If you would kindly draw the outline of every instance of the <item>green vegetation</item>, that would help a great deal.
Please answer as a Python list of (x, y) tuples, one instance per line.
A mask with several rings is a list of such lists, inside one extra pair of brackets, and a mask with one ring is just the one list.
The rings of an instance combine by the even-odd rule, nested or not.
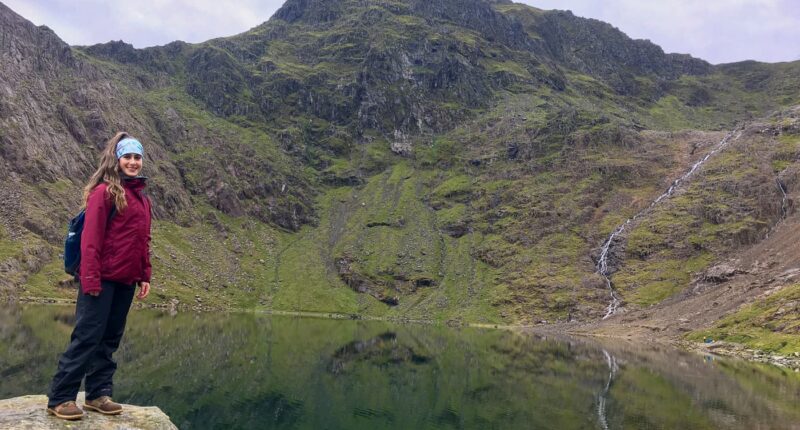
[[(269, 21), (243, 34), (196, 44), (177, 44), (138, 50), (119, 42), (71, 50), (80, 67), (64, 67), (46, 97), (59, 103), (52, 110), (54, 141), (76, 141), (75, 172), (52, 174), (48, 183), (30, 173), (46, 160), (35, 158), (13, 166), (25, 190), (16, 219), (7, 223), (21, 235), (0, 231), (0, 262), (11, 267), (2, 293), (41, 298), (70, 295), (57, 287), (61, 225), (73, 211), (80, 189), (74, 178), (85, 172), (110, 124), (124, 124), (152, 145), (151, 186), (158, 210), (153, 235), (154, 301), (189, 306), (328, 312), (395, 318), (518, 324), (599, 318), (607, 303), (605, 283), (595, 270), (598, 249), (612, 231), (643, 209), (689, 167), (740, 121), (779, 112), (763, 121), (772, 133), (750, 133), (719, 153), (676, 194), (631, 223), (613, 250), (613, 282), (629, 307), (646, 307), (683, 291), (695, 275), (720, 258), (761, 240), (781, 216), (779, 180), (790, 184), (798, 154), (797, 119), (783, 108), (800, 102), (800, 63), (709, 65), (701, 60), (663, 56), (656, 47), (630, 40), (613, 27), (564, 13), (544, 11), (522, 5), (449, 0), (430, 5), (387, 0), (364, 2), (290, 2)], [(9, 142), (26, 141), (19, 122), (6, 121), (0, 130)], [(21, 78), (18, 86), (31, 91), (13, 102), (24, 107), (24, 97), (39, 97), (36, 78)], [(44, 138), (25, 154), (49, 154), (55, 151)]]
[(7, 232), (5, 227), (0, 226), (0, 261), (5, 260), (17, 254), (19, 247), (17, 243), (10, 238)]
[(472, 184), (472, 180), (469, 176), (463, 175), (457, 175), (446, 180), (433, 189), (432, 196), (436, 198), (449, 198), (455, 200), (466, 195), (470, 192)]
[(775, 184), (774, 169), (775, 161), (797, 154), (797, 146), (780, 143), (790, 140), (786, 138), (751, 137), (734, 141), (722, 152), (714, 156), (690, 181), (683, 192), (664, 202), (647, 215), (646, 221), (635, 224), (627, 237), (625, 248), (626, 262), (613, 277), (615, 285), (630, 303), (642, 306), (654, 304), (685, 289), (693, 275), (701, 271), (727, 250), (754, 243), (761, 239), (780, 216), (781, 193)]
[(743, 307), (736, 312), (722, 319), (711, 329), (694, 332), (686, 337), (691, 340), (702, 341), (708, 338), (742, 344), (752, 348), (783, 355), (800, 352), (800, 339), (798, 335), (800, 331), (800, 284), (794, 284), (783, 288), (779, 291), (771, 294)]

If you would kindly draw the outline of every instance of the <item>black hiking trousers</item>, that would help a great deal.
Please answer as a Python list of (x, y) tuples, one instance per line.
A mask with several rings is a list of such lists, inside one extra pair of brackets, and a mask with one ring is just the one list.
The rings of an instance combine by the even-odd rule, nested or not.
[(113, 389), (112, 379), (117, 366), (116, 362), (112, 359), (112, 355), (118, 348), (124, 332), (127, 317), (132, 301), (136, 285), (129, 285), (108, 281), (102, 281), (102, 291), (98, 296), (84, 295), (79, 287), (76, 309), (76, 322), (68, 348), (60, 357), (57, 371), (53, 378), (48, 396), (48, 407), (52, 408), (64, 402), (76, 399), (82, 381), (85, 377), (86, 400), (92, 400), (104, 395), (111, 396)]

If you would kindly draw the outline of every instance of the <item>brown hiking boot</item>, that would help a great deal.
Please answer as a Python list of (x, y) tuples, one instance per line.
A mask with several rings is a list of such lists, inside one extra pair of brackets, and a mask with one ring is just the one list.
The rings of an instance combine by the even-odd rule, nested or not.
[(98, 398), (93, 400), (87, 400), (84, 405), (85, 409), (101, 413), (107, 415), (116, 415), (122, 413), (122, 407), (120, 404), (113, 402), (109, 396), (102, 396)]
[(60, 404), (52, 408), (47, 408), (48, 413), (62, 419), (69, 420), (80, 420), (83, 416), (83, 410), (77, 406), (76, 401), (68, 401)]

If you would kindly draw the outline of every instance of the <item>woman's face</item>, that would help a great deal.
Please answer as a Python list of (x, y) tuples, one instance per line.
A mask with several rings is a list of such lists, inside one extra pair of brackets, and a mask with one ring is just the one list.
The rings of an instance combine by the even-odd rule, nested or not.
[(133, 177), (138, 176), (142, 169), (143, 161), (141, 155), (137, 154), (133, 154), (129, 153), (122, 156), (119, 160), (119, 165), (120, 171), (127, 176)]

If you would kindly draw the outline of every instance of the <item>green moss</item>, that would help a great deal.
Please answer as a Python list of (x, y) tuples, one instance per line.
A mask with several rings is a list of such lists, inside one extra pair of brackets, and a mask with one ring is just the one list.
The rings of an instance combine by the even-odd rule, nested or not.
[(64, 272), (64, 262), (57, 253), (59, 250), (53, 249), (54, 257), (38, 271), (30, 275), (22, 286), (23, 290), (21, 294), (27, 297), (46, 298), (75, 299), (76, 295), (76, 290), (72, 288), (59, 287), (59, 283), (63, 281), (68, 281), (73, 278)]
[(40, 182), (39, 185), (47, 190), (48, 193), (52, 193), (52, 195), (65, 195), (75, 190), (75, 184), (67, 179), (59, 179), (53, 182)]
[(787, 134), (779, 136), (774, 155), (772, 157), (772, 167), (774, 172), (778, 173), (783, 171), (791, 165), (796, 159), (800, 150), (800, 136)]
[(424, 166), (446, 166), (453, 162), (453, 158), (457, 155), (459, 149), (459, 145), (457, 141), (443, 137), (438, 137), (428, 146), (423, 146), (417, 150), (416, 155), (419, 162)]
[(332, 159), (330, 164), (323, 172), (331, 175), (335, 177), (345, 178), (351, 176), (356, 175), (357, 172), (350, 160), (335, 158), (337, 159)]
[(18, 255), (21, 251), (22, 247), (21, 243), (10, 238), (6, 229), (4, 226), (0, 225), (0, 261), (3, 261), (11, 257)]
[(460, 176), (455, 176), (448, 179), (443, 182), (433, 190), (432, 194), (437, 197), (446, 198), (450, 198), (469, 193), (472, 187), (472, 182), (471, 178), (465, 175), (458, 175)]
[(449, 208), (443, 209), (436, 212), (436, 219), (438, 224), (444, 226), (456, 224), (465, 221), (466, 217), (467, 209), (464, 204), (456, 204)]
[(475, 32), (467, 31), (465, 29), (454, 26), (447, 27), (453, 32), (449, 34), (460, 42), (467, 46), (471, 48), (477, 47), (482, 40), (481, 35)]
[(363, 311), (356, 294), (338, 279), (333, 267), (329, 267), (327, 256), (326, 242), (320, 236), (321, 231), (307, 228), (297, 234), (283, 234), (279, 237), (278, 248), (274, 261), (274, 278), (266, 285), (269, 289), (269, 301), (266, 305), (272, 309), (297, 311), (330, 312), (353, 314)]
[(778, 173), (784, 170), (792, 164), (792, 162), (785, 160), (773, 160), (771, 165), (774, 172)]
[(688, 286), (693, 274), (707, 267), (715, 257), (711, 254), (706, 252), (685, 260), (665, 257), (670, 254), (663, 251), (655, 254), (651, 260), (647, 261), (635, 260), (627, 262), (624, 270), (614, 274), (613, 279), (616, 288), (622, 291), (627, 301), (640, 306), (648, 306), (659, 302), (681, 291)]
[(707, 338), (742, 344), (748, 347), (783, 355), (800, 352), (800, 338), (796, 335), (800, 328), (800, 284), (794, 284), (786, 287), (766, 297), (759, 298), (754, 302), (743, 307), (734, 313), (717, 322), (713, 328), (690, 333), (686, 338), (696, 341), (702, 341)]
[(628, 240), (625, 250), (629, 257), (643, 258), (648, 256), (661, 249), (662, 244), (657, 240), (660, 236), (648, 228), (639, 228), (633, 230), (628, 236)]
[(531, 79), (530, 73), (518, 63), (513, 61), (495, 61), (488, 59), (484, 59), (483, 63), (489, 73), (498, 73), (502, 72), (511, 74), (524, 79)]
[[(54, 247), (35, 234), (26, 231), (19, 237), (11, 239), (0, 234), (0, 263), (12, 269), (4, 273), (5, 281), (11, 284), (22, 285), (24, 291), (13, 291), (12, 295), (30, 295), (38, 297), (51, 297), (55, 286), (58, 279), (62, 279), (66, 276), (63, 271), (63, 261), (58, 257), (60, 250)], [(28, 291), (25, 283), (31, 273), (13, 270), (17, 267), (24, 267), (30, 264), (47, 264), (49, 260), (53, 264), (61, 264), (60, 276), (51, 278), (48, 282), (49, 289), (41, 288), (41, 283), (34, 286)], [(6, 233), (2, 227), (0, 233)], [(61, 297), (58, 293), (54, 295)]]

